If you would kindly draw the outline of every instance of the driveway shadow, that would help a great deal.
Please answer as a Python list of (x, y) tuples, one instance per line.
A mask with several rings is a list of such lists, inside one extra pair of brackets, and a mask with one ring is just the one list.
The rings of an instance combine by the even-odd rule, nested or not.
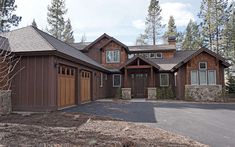
[(100, 116), (104, 116), (113, 118), (132, 122), (151, 123), (157, 123), (154, 112), (154, 108), (157, 107), (157, 103), (139, 102), (92, 102), (90, 103), (81, 105), (71, 108), (63, 110), (63, 111), (68, 112), (75, 112), (86, 113)]

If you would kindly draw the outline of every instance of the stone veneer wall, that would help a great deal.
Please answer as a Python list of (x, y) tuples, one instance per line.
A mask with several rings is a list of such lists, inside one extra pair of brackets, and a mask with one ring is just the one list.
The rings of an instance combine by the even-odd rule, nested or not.
[(2, 90), (4, 91), (0, 91), (0, 115), (3, 114), (1, 115), (10, 114), (12, 112), (11, 97), (11, 91), (7, 90), (9, 91)]
[(221, 97), (222, 91), (222, 86), (220, 85), (185, 85), (185, 99), (199, 101), (214, 101), (219, 98)]
[(122, 98), (125, 99), (131, 99), (131, 88), (122, 88)]
[(156, 99), (156, 88), (148, 88), (148, 99)]

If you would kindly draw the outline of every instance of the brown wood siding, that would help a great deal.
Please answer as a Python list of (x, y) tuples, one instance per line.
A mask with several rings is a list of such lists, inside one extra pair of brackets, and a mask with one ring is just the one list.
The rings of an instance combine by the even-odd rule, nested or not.
[(109, 39), (105, 37), (106, 38), (104, 38), (92, 46), (91, 46), (89, 50), (84, 53), (91, 58), (99, 63), (101, 63), (101, 53), (100, 49), (102, 45), (108, 41)]
[(22, 69), (15, 77), (12, 84), (12, 94), (13, 110), (18, 111), (47, 111), (56, 110), (57, 106), (56, 105), (56, 101), (55, 92), (57, 87), (56, 86), (54, 82), (55, 80), (54, 73), (53, 68), (54, 70), (53, 57), (49, 56), (33, 56), (31, 57), (22, 57), (20, 62), (19, 63), (16, 68), (16, 71)]
[[(114, 68), (114, 69), (117, 68), (118, 68), (128, 60), (128, 55), (126, 51), (123, 47), (119, 45), (114, 42), (110, 42), (109, 44), (105, 46), (102, 50), (102, 57), (101, 55), (102, 60), (102, 64), (104, 67), (111, 68), (111, 69)], [(120, 62), (118, 63), (107, 63), (106, 60), (106, 51), (113, 51), (115, 50), (119, 50), (120, 54)]]
[(178, 69), (176, 78), (176, 85), (177, 83), (175, 90), (176, 88), (176, 98), (179, 99), (184, 99), (185, 97), (184, 93), (185, 93), (186, 76), (186, 66), (184, 65), (182, 66)]
[(173, 58), (174, 56), (176, 51), (164, 51), (163, 53), (162, 51), (163, 58), (170, 59), (168, 58)]
[(216, 58), (205, 52), (202, 52), (202, 53), (195, 57), (190, 60), (186, 65), (186, 85), (190, 85), (191, 83), (191, 79), (190, 74), (191, 76), (191, 70), (199, 70), (199, 62), (207, 62), (207, 69), (210, 70), (216, 70), (216, 83), (220, 85), (224, 84), (223, 83), (223, 80), (221, 76), (221, 73), (223, 76), (223, 72), (222, 74), (220, 70), (220, 65), (221, 63)]
[[(2, 69), (1, 73), (0, 74), (0, 87), (6, 90), (7, 90), (9, 85), (8, 86), (7, 80), (8, 82), (8, 71), (7, 73), (8, 69), (7, 71), (8, 66), (6, 62), (4, 62), (2, 63), (0, 63), (0, 69)], [(0, 61), (1, 62), (3, 61), (0, 60)]]

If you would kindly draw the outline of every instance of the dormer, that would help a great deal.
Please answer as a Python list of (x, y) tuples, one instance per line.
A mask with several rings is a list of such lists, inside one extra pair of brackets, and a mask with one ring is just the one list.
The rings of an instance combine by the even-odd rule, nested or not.
[(87, 46), (80, 50), (94, 60), (103, 65), (104, 67), (109, 68), (118, 68), (124, 63), (128, 60), (128, 51), (129, 51), (127, 46), (116, 39), (106, 34), (104, 34)]

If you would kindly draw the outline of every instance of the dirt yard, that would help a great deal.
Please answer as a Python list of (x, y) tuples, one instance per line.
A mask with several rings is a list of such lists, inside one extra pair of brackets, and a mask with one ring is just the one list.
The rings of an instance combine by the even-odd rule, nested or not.
[(55, 112), (53, 113), (39, 114), (25, 115), (13, 114), (9, 116), (0, 116), (0, 146), (51, 146), (55, 147), (68, 146), (86, 146), (129, 147), (154, 146), (184, 146), (193, 146), (197, 147), (206, 146), (188, 138), (178, 135), (170, 133), (160, 129), (155, 129), (144, 126), (111, 119), (107, 118), (88, 115), (75, 113)]

